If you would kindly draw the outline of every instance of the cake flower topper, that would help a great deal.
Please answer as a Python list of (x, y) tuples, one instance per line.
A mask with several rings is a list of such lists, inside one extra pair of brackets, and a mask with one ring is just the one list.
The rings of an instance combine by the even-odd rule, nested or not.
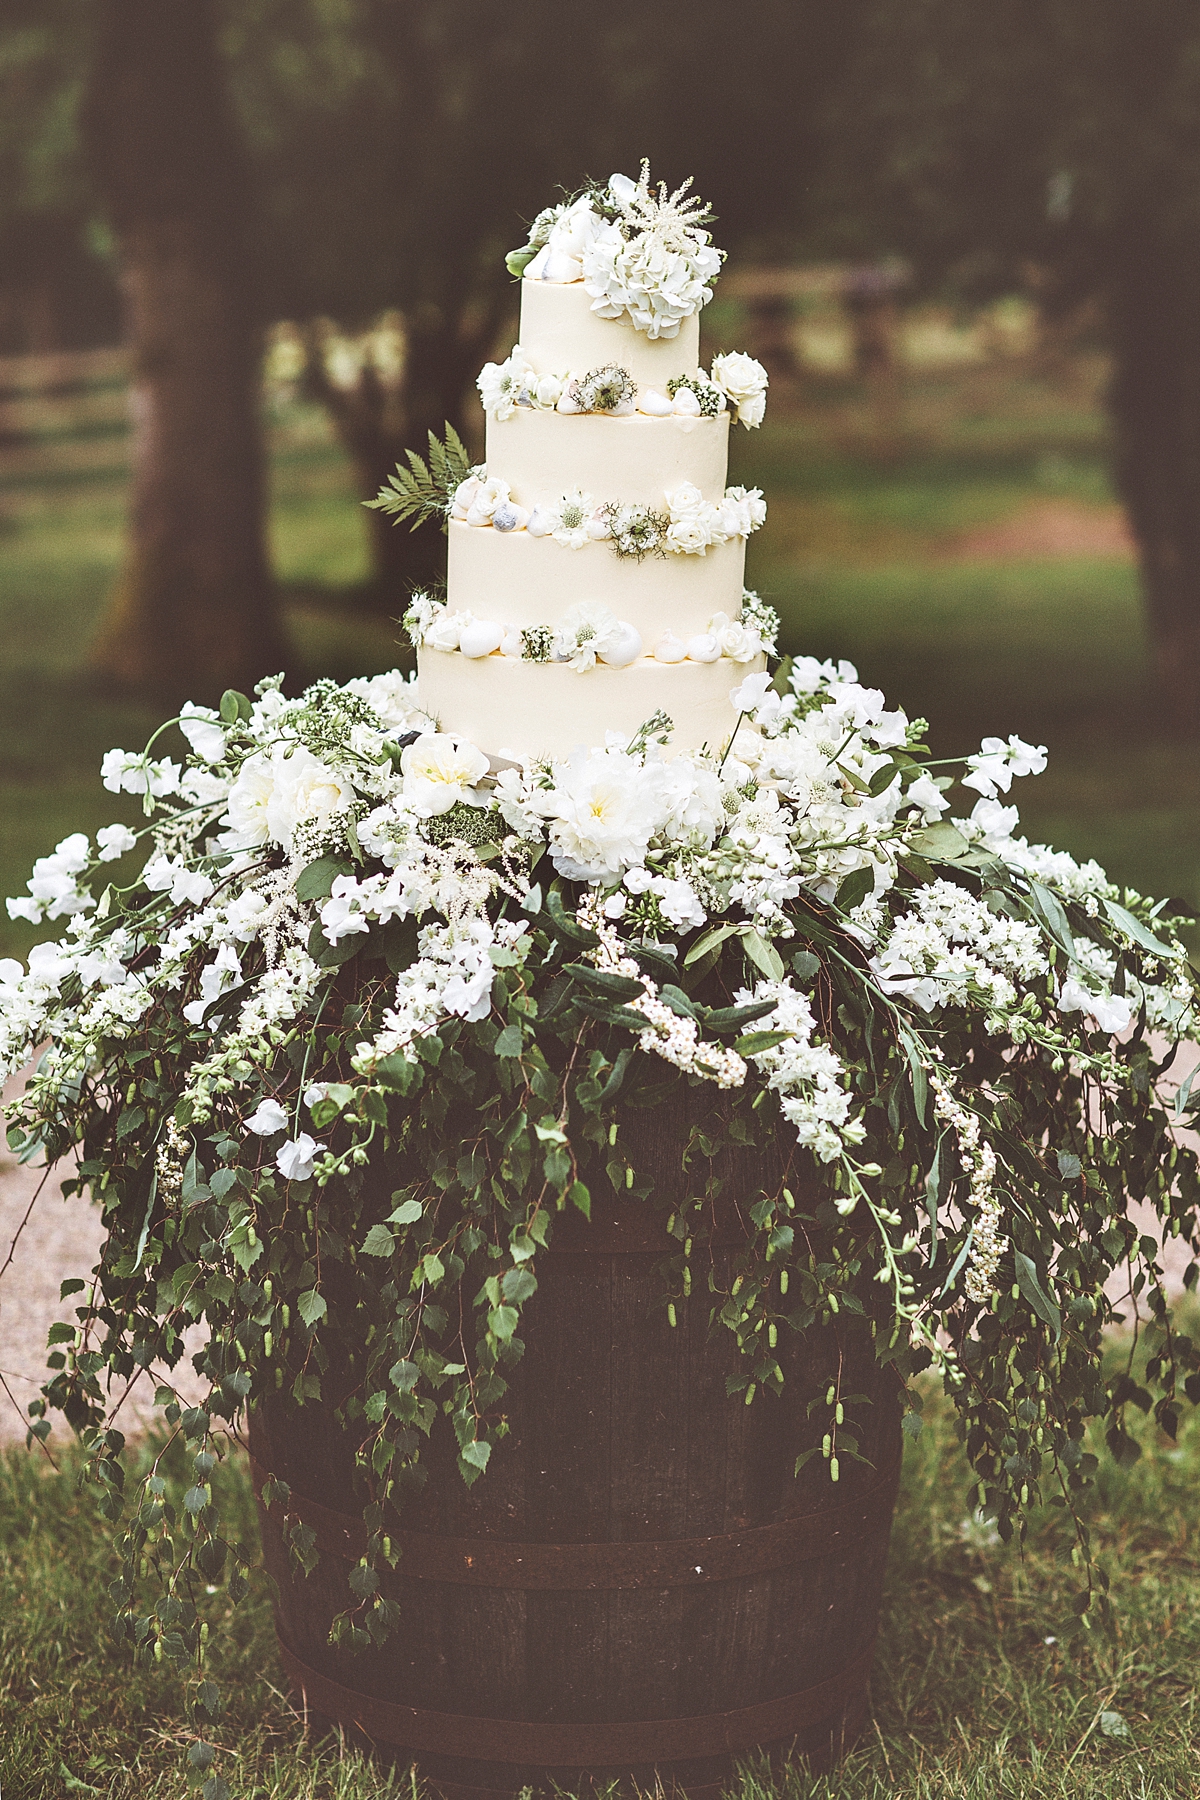
[(712, 210), (698, 196), (688, 196), (690, 178), (671, 194), (663, 183), (652, 189), (648, 161), (644, 161), (638, 181), (616, 172), (605, 188), (593, 187), (558, 206), (544, 210), (534, 221), (527, 246), (508, 255), (507, 266), (514, 276), (560, 283), (583, 282), (592, 302), (592, 310), (605, 319), (625, 316), (651, 339), (676, 337), (681, 320), (697, 312), (709, 299), (725, 254), (714, 247), (706, 227)]

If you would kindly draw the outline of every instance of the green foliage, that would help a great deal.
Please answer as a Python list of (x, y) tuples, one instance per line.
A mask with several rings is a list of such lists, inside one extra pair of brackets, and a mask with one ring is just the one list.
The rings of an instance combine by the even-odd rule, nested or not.
[(411, 517), (413, 530), (428, 518), (439, 518), (443, 530), (447, 529), (449, 508), (456, 487), (471, 473), (470, 458), (455, 429), (446, 422), (444, 443), (429, 431), (429, 464), (411, 450), (406, 451), (409, 469), (398, 464), (389, 482), (374, 499), (362, 503), (391, 516), (398, 522)]

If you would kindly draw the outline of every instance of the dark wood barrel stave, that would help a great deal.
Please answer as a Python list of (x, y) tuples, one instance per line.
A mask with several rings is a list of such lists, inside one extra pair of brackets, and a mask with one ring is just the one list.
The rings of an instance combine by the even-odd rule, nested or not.
[[(826, 1765), (853, 1741), (862, 1724), (900, 1460), (895, 1377), (878, 1369), (866, 1334), (846, 1326), (780, 1336), (785, 1396), (727, 1397), (724, 1379), (737, 1365), (731, 1335), (709, 1329), (705, 1257), (697, 1257), (695, 1292), (669, 1327), (654, 1266), (667, 1250), (660, 1206), (601, 1199), (596, 1184), (592, 1221), (560, 1217), (523, 1324), (526, 1354), (514, 1368), (506, 1408), (512, 1429), (472, 1490), (460, 1482), (450, 1428), (440, 1419), (426, 1448), (429, 1482), (397, 1524), (404, 1555), (385, 1585), (404, 1615), (390, 1642), (356, 1657), (327, 1645), (328, 1622), (347, 1603), (346, 1572), (361, 1551), (361, 1496), (354, 1491), (353, 1445), (336, 1430), (331, 1407), (266, 1405), (251, 1422), (255, 1463), (291, 1484), (294, 1511), (316, 1525), (323, 1558), (311, 1578), (291, 1575), (277, 1509), (262, 1516), (266, 1564), (280, 1585), (276, 1621), (289, 1678), (311, 1707), (393, 1755), (411, 1755), (448, 1800), (617, 1776), (716, 1796), (738, 1759), (761, 1747), (791, 1749)], [(793, 1478), (794, 1457), (824, 1426), (805, 1417), (808, 1399), (827, 1390), (841, 1360), (841, 1391), (872, 1397), (853, 1411), (869, 1467), (844, 1458), (836, 1487), (819, 1455)], [(687, 1119), (665, 1108), (629, 1116), (621, 1129), (630, 1159), (674, 1199), (688, 1192), (680, 1161)], [(745, 1236), (735, 1204), (722, 1209), (707, 1256), (724, 1282)], [(752, 1196), (764, 1175), (757, 1153), (730, 1170), (729, 1193)]]

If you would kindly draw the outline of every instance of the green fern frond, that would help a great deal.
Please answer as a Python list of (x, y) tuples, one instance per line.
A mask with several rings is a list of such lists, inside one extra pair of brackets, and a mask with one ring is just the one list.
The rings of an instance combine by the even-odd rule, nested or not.
[(398, 463), (394, 472), (375, 498), (362, 504), (393, 516), (396, 523), (412, 518), (410, 529), (414, 530), (427, 519), (437, 518), (446, 531), (449, 509), (455, 489), (472, 473), (472, 466), (466, 449), (454, 428), (446, 422), (444, 443), (429, 431), (428, 463), (413, 450), (406, 450), (407, 468)]

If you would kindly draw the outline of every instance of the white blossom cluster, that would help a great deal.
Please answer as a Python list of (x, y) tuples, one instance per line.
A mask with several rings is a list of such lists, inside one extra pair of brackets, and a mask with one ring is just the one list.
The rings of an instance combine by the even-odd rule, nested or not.
[[(631, 622), (619, 619), (603, 602), (583, 600), (572, 606), (554, 626), (530, 628), (494, 620), (478, 619), (468, 608), (451, 612), (445, 604), (423, 593), (415, 596), (404, 621), (414, 646), (479, 659), (496, 654), (514, 659), (563, 662), (582, 673), (600, 664), (623, 669), (643, 654), (643, 638)], [(773, 631), (771, 608), (758, 606), (747, 618), (734, 619), (722, 611), (713, 615), (706, 629), (684, 640), (667, 630), (647, 653), (661, 664), (712, 663), (724, 658), (743, 665), (768, 654), (762, 631)]]
[[(579, 550), (594, 542), (614, 541), (614, 522), (626, 509), (576, 488), (555, 500), (526, 508), (513, 500), (508, 482), (490, 475), (482, 464), (457, 486), (451, 498), (450, 518), (473, 527), (493, 529), (503, 534), (524, 531), (534, 538), (550, 538), (564, 548)], [(661, 550), (665, 553), (704, 555), (710, 547), (751, 536), (766, 520), (766, 504), (760, 490), (729, 485), (719, 503), (706, 501), (696, 485), (685, 481), (664, 496)]]
[[(190, 1033), (194, 1051), (184, 1095), (203, 1120), (219, 1096), (234, 1097), (250, 1129), (281, 1140), (273, 1154), (286, 1179), (306, 1180), (326, 1151), (262, 1090), (279, 1045), (309, 1024), (327, 977), (320, 950), (401, 919), (415, 922), (415, 955), (396, 980), (378, 1029), (355, 1045), (354, 1067), (364, 1076), (452, 1016), (478, 1022), (489, 1014), (496, 968), (524, 960), (532, 940), (527, 920), (504, 917), (498, 898), (526, 899), (532, 858), (587, 889), (579, 915), (600, 937), (596, 966), (640, 980), (641, 1049), (727, 1087), (756, 1067), (805, 1147), (831, 1161), (862, 1138), (848, 1075), (778, 953), (795, 929), (789, 902), (836, 900), (881, 1001), (917, 1015), (970, 1008), (992, 1029), (1069, 1057), (1088, 1033), (1120, 1033), (1140, 1009), (1156, 1029), (1200, 1038), (1187, 959), (1125, 909), (1101, 870), (1016, 837), (1017, 810), (996, 800), (1014, 778), (1040, 768), (1045, 753), (1016, 739), (987, 741), (965, 772), (978, 797), (968, 817), (948, 821), (950, 778), (906, 754), (916, 730), (847, 664), (796, 658), (784, 683), (754, 672), (730, 690), (729, 741), (671, 757), (666, 716), (568, 758), (494, 770), (481, 748), (433, 727), (413, 682), (393, 673), (285, 698), (276, 678), (228, 717), (188, 706), (179, 722), (190, 751), (183, 763), (113, 750), (103, 761), (105, 784), (143, 799), (148, 823), (71, 836), (38, 863), (26, 894), (8, 902), (12, 917), (66, 922), (62, 937), (0, 964), (0, 1049), (10, 1070), (48, 1044), (32, 1084), (60, 1095), (105, 1061), (105, 1044), (136, 1032), (154, 1005), (165, 1005)], [(745, 936), (768, 978), (738, 1000), (774, 1003), (761, 1029), (786, 1035), (755, 1054), (706, 1041), (697, 1020), (669, 1005), (626, 947), (639, 932), (670, 948), (675, 937), (700, 930)], [(940, 1063), (930, 1076), (939, 1117), (954, 1133), (975, 1206), (970, 1291), (984, 1294), (1004, 1245), (991, 1154), (974, 1115), (955, 1097), (953, 1072)], [(943, 855), (997, 860), (1027, 884), (1043, 914), (989, 904), (948, 875), (914, 880), (904, 870), (933, 844)], [(110, 905), (110, 866), (139, 847), (147, 853), (132, 909)], [(579, 612), (560, 648), (600, 658), (612, 625)], [(1104, 920), (1109, 948), (1053, 924), (1063, 899)], [(305, 871), (339, 859), (314, 891)]]
[(701, 368), (670, 381), (667, 392), (660, 388), (639, 388), (626, 376), (625, 391), (609, 405), (606, 389), (594, 379), (606, 371), (537, 371), (523, 348), (518, 343), (502, 363), (488, 362), (480, 372), (476, 383), (486, 415), (499, 422), (507, 421), (520, 408), (570, 415), (593, 413), (615, 417), (629, 416), (700, 418), (729, 408), (736, 422), (749, 429), (760, 426), (765, 415), (768, 375), (761, 362), (740, 351), (714, 357), (710, 373)]

